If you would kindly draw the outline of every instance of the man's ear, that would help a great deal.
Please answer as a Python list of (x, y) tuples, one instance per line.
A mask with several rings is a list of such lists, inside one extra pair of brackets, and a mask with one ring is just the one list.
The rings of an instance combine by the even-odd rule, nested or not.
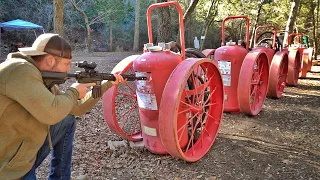
[(49, 68), (51, 68), (55, 65), (55, 61), (56, 61), (54, 57), (50, 55), (47, 55), (45, 58), (46, 63)]

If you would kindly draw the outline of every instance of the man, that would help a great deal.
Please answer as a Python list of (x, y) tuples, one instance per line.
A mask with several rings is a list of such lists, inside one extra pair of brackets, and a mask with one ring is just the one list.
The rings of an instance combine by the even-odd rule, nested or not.
[[(20, 48), (18, 53), (9, 54), (7, 60), (0, 64), (0, 162), (0, 179), (29, 179), (36, 180), (35, 170), (51, 151), (51, 167), (49, 179), (70, 179), (71, 169), (72, 145), (75, 129), (75, 115), (79, 116), (90, 110), (99, 100), (91, 98), (91, 91), (87, 92), (88, 88), (94, 86), (94, 83), (81, 84), (75, 83), (65, 92), (59, 91), (56, 86), (48, 90), (48, 82), (44, 82), (41, 75), (41, 71), (64, 72), (69, 72), (72, 55), (70, 46), (66, 40), (56, 34), (41, 34), (35, 41), (31, 47), (27, 48)], [(103, 81), (102, 90), (104, 92), (110, 87), (124, 81), (121, 75), (114, 74), (116, 81)]]

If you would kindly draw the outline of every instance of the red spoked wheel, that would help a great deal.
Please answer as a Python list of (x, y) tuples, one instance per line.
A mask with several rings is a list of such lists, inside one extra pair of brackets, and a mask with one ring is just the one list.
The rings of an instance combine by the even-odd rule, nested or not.
[(312, 67), (312, 63), (314, 54), (314, 49), (312, 48), (308, 48), (309, 50), (309, 59), (308, 68), (308, 72), (310, 72)]
[(214, 141), (219, 128), (222, 116), (224, 103), (223, 99), (224, 95), (223, 84), (221, 75), (216, 65), (209, 59), (199, 59), (191, 58), (180, 63), (175, 69), (171, 75), (164, 89), (162, 99), (160, 104), (159, 123), (159, 132), (162, 144), (168, 152), (169, 154), (189, 162), (194, 162), (199, 160), (208, 152)]
[(288, 66), (288, 71), (287, 84), (292, 86), (296, 86), (298, 83), (300, 67), (301, 67), (300, 54), (298, 50), (294, 49), (293, 49), (289, 51), (288, 59), (289, 57)]
[(261, 110), (265, 100), (267, 92), (269, 73), (269, 67), (267, 55), (262, 51), (255, 50), (257, 51), (252, 51), (247, 54), (245, 58), (241, 67), (239, 78), (238, 87), (238, 100), (240, 111), (253, 116), (257, 115)]
[[(134, 82), (128, 82), (111, 87), (104, 95), (103, 98), (103, 107), (104, 117), (109, 128), (115, 133), (128, 140), (133, 141), (138, 141), (142, 140), (140, 121), (136, 94), (136, 90)], [(135, 75), (133, 68), (133, 61), (140, 55), (134, 55), (128, 57), (124, 59), (116, 65), (112, 71), (112, 73), (119, 72), (122, 74), (126, 74)]]
[(288, 70), (288, 55), (286, 52), (282, 51), (280, 52), (279, 50), (274, 56), (270, 67), (269, 78), (268, 95), (271, 97), (276, 98), (280, 98), (283, 92), (286, 85), (286, 82)]
[(307, 73), (309, 68), (309, 49), (305, 49), (303, 50), (302, 61), (302, 69), (300, 75), (301, 78), (305, 78), (307, 77)]

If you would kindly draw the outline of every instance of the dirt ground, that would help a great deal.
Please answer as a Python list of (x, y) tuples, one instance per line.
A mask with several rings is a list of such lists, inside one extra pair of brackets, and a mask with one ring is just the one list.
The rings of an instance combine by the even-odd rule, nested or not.
[[(75, 137), (73, 158), (72, 177), (87, 174), (91, 180), (120, 179), (171, 179), (175, 180), (192, 179), (214, 180), (219, 179), (229, 180), (234, 179), (277, 179), (281, 180), (292, 179), (320, 179), (320, 105), (320, 66), (314, 66), (306, 79), (300, 79), (298, 87), (286, 87), (283, 95), (279, 100), (267, 98), (262, 112), (257, 117), (250, 117), (243, 114), (236, 114), (224, 113), (222, 123), (217, 137), (209, 152), (200, 160), (194, 163), (188, 163), (168, 155), (160, 155), (154, 154), (145, 149), (133, 149), (124, 147), (117, 150), (110, 150), (107, 145), (109, 140), (122, 140), (110, 130), (104, 121), (101, 101), (87, 114), (79, 118)], [(90, 55), (79, 54), (74, 57), (75, 61), (83, 60), (97, 62), (99, 71), (111, 72), (112, 68), (122, 59), (134, 53), (127, 52), (119, 53), (97, 53)], [(46, 179), (49, 168), (49, 157), (37, 170), (38, 179)]]

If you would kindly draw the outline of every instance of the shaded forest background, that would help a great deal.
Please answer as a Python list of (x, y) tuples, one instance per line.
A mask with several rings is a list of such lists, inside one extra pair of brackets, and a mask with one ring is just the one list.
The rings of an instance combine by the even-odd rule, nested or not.
[[(129, 51), (134, 50), (139, 51), (143, 49), (143, 44), (148, 42), (146, 16), (147, 8), (152, 4), (156, 2), (164, 2), (168, 0), (0, 0), (0, 22), (4, 22), (17, 19), (22, 19), (43, 26), (46, 32), (55, 32), (65, 37), (72, 45), (76, 51)], [(264, 25), (274, 25), (280, 30), (288, 29), (292, 32), (304, 33), (310, 37), (311, 45), (318, 49), (317, 45), (319, 40), (316, 38), (319, 33), (318, 29), (319, 19), (319, 0), (212, 0), (177, 0), (183, 8), (185, 27), (185, 39), (186, 47), (193, 47), (194, 37), (200, 38), (202, 36), (206, 36), (205, 41), (200, 43), (202, 48), (218, 48), (221, 44), (221, 22), (226, 16), (235, 15), (245, 15), (249, 17), (251, 22), (250, 31), (250, 40), (257, 26)], [(175, 8), (164, 8), (152, 12), (154, 40), (168, 42), (173, 40), (177, 41), (179, 27), (178, 24), (178, 15)], [(2, 31), (2, 51), (6, 52), (9, 45), (16, 42), (25, 42), (27, 46), (31, 46), (35, 38), (34, 31)], [(232, 40), (245, 39), (245, 24), (243, 21), (235, 20), (227, 24), (226, 31), (226, 40)], [(38, 36), (43, 32), (37, 31)]]

